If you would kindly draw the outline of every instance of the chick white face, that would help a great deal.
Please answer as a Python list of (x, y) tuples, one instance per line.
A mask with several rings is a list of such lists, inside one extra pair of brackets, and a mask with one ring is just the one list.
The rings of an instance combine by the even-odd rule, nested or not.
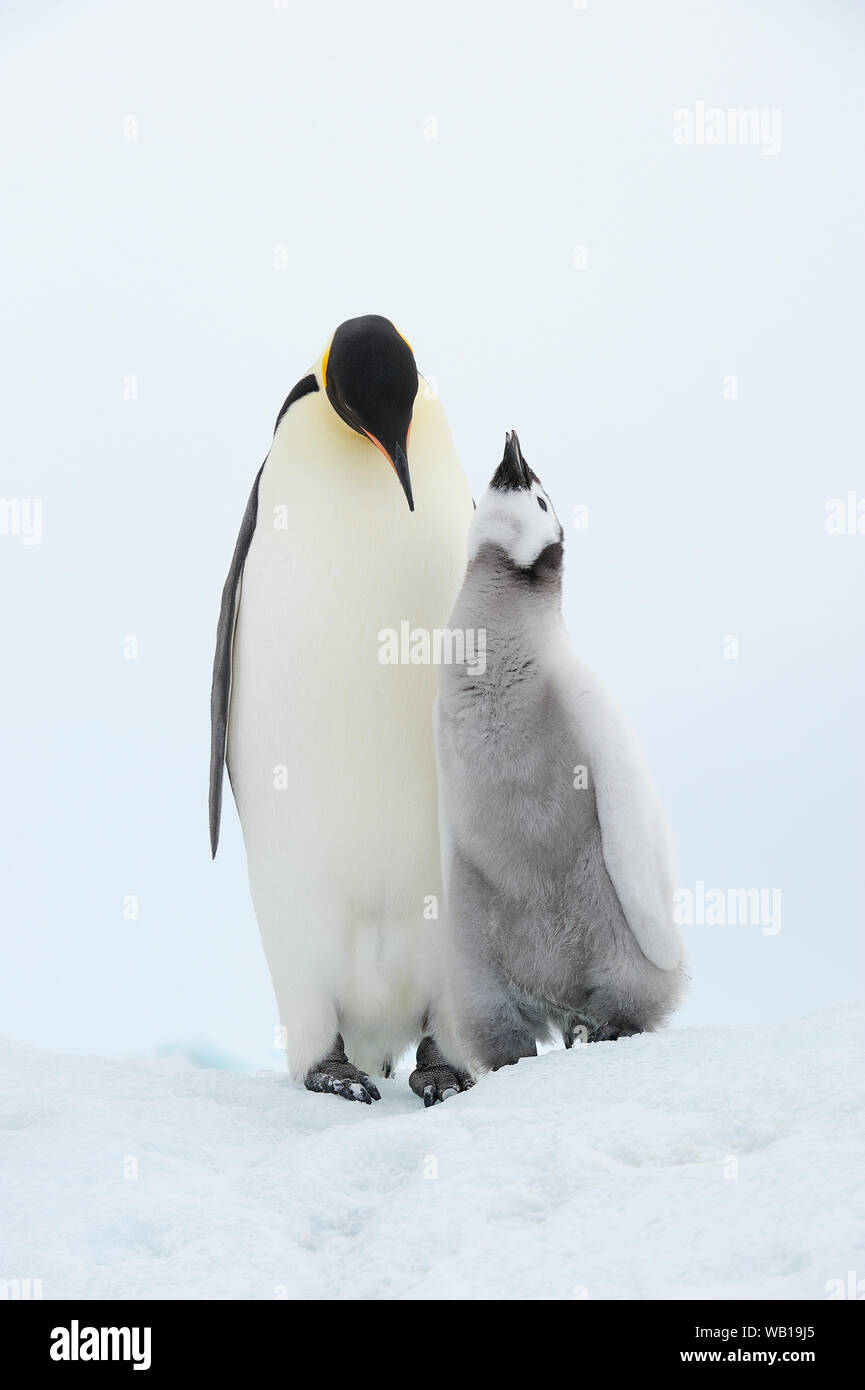
[(511, 431), (506, 437), (504, 457), (475, 511), (470, 528), (468, 542), (469, 560), (473, 560), (483, 545), (492, 544), (502, 549), (514, 565), (521, 569), (529, 569), (549, 546), (562, 544), (563, 531), (550, 500), (538, 479), (523, 459), (517, 434)]

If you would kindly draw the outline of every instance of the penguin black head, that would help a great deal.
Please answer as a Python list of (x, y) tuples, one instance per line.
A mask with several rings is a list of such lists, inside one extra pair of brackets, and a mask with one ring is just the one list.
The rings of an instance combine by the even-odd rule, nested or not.
[(348, 426), (371, 441), (389, 460), (404, 490), (411, 511), (414, 507), (407, 456), (408, 440), (418, 382), (417, 368), (411, 347), (389, 320), (379, 315), (365, 315), (344, 321), (337, 329), (322, 362), (323, 381), (328, 400), (336, 413)]
[(469, 556), (472, 560), (484, 546), (491, 546), (504, 554), (515, 569), (523, 571), (541, 570), (553, 574), (561, 570), (563, 531), (550, 500), (538, 478), (525, 461), (516, 432), (509, 432), (506, 437), (504, 455), (476, 509), (469, 532)]

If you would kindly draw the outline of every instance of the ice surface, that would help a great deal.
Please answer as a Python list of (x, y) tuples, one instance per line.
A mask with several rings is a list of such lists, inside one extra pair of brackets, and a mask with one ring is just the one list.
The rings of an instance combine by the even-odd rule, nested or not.
[(44, 1297), (595, 1298), (767, 1297), (824, 1299), (829, 1281), (865, 1276), (862, 1176), (865, 1166), (865, 1009), (848, 1008), (784, 1026), (686, 1029), (551, 1053), (484, 1078), (472, 1091), (427, 1111), (409, 1091), (406, 1074), (379, 1083), (383, 1101), (370, 1107), (307, 1092), (277, 1073), (244, 1074), (60, 1055), (0, 1041), (2, 1156), (0, 1279), (41, 1279)]

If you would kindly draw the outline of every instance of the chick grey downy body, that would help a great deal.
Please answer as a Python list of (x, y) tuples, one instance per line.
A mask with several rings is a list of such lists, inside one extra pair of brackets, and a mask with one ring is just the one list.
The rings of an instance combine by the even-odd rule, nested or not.
[(449, 623), (450, 629), (485, 633), (484, 662), (440, 667), (436, 722), (443, 870), (448, 904), (450, 976), (455, 1025), (476, 1068), (494, 1068), (536, 1054), (537, 1043), (557, 1028), (570, 1046), (577, 1028), (594, 1041), (655, 1029), (674, 1008), (683, 986), (681, 941), (673, 921), (673, 857), (666, 824), (629, 724), (595, 677), (576, 661), (561, 617), (562, 528), (537, 478), (524, 462), (516, 435), (509, 435), (503, 461), (471, 521), (468, 571)]

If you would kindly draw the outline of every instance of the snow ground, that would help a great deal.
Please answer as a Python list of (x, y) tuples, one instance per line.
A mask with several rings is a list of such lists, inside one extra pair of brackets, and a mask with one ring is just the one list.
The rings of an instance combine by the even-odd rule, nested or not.
[(61, 1055), (0, 1041), (2, 1156), (0, 1278), (42, 1279), (44, 1297), (568, 1298), (824, 1298), (828, 1280), (865, 1275), (862, 1175), (865, 1170), (865, 1009), (849, 1008), (784, 1026), (686, 1029), (548, 1054), (483, 1079), (471, 1092), (426, 1112), (408, 1090), (406, 1074), (380, 1084), (383, 1100), (371, 1108), (305, 1092), (278, 1073), (246, 1074)]

